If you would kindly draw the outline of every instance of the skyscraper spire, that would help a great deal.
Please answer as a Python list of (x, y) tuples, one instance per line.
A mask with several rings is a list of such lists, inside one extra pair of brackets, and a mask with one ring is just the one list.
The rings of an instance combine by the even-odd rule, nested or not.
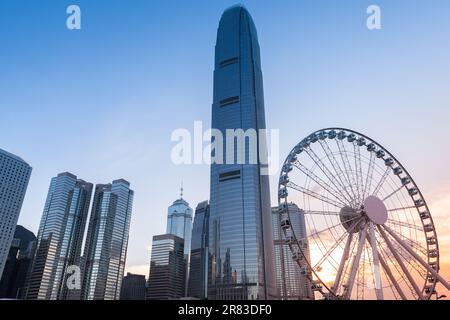
[(180, 194), (180, 198), (183, 199), (183, 190), (184, 192), (183, 185), (183, 181), (181, 181)]

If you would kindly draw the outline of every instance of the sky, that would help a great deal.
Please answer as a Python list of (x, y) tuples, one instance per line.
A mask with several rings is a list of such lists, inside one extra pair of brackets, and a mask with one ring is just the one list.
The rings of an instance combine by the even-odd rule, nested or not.
[[(1, 0), (0, 8), (0, 148), (22, 156), (34, 169), (18, 223), (37, 232), (51, 177), (67, 170), (92, 183), (106, 183), (119, 178), (128, 179), (135, 194), (127, 261), (127, 271), (148, 274), (152, 235), (165, 233), (167, 208), (178, 197), (181, 180), (184, 186), (184, 197), (194, 209), (198, 202), (209, 199), (209, 167), (205, 165), (174, 165), (171, 160), (171, 133), (180, 127), (193, 131), (194, 121), (203, 121), (206, 129), (210, 124), (213, 86), (214, 46), (220, 15), (235, 1), (113, 0), (68, 1), (62, 0)], [(443, 273), (450, 279), (450, 171), (448, 167), (450, 147), (446, 140), (450, 134), (450, 94), (448, 88), (450, 81), (450, 2), (446, 0), (424, 0), (272, 1), (241, 1), (249, 10), (257, 27), (261, 49), (267, 128), (280, 130), (280, 162), (296, 144), (311, 133), (322, 128), (338, 126), (360, 131), (383, 145), (400, 160), (412, 175), (428, 202), (436, 224), (441, 247)], [(366, 26), (366, 8), (372, 4), (380, 5), (382, 15), (382, 30), (369, 31)], [(81, 7), (81, 30), (67, 30), (66, 7), (75, 3)], [(277, 202), (275, 190), (278, 174), (271, 176), (272, 204)]]

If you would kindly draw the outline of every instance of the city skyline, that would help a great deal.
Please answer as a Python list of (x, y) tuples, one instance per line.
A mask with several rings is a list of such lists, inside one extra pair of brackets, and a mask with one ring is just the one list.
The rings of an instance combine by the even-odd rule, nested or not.
[[(361, 128), (395, 151), (413, 173), (430, 203), (433, 215), (437, 218), (438, 235), (447, 246), (442, 246), (443, 263), (447, 263), (444, 259), (449, 256), (446, 209), (450, 207), (448, 191), (449, 172), (445, 170), (448, 151), (430, 143), (429, 138), (437, 138), (446, 133), (444, 117), (449, 112), (443, 108), (450, 102), (440, 84), (447, 81), (450, 67), (443, 57), (450, 51), (448, 45), (442, 43), (441, 53), (418, 49), (414, 53), (407, 50), (408, 35), (416, 29), (416, 36), (425, 45), (429, 42), (425, 39), (427, 32), (435, 31), (435, 37), (444, 39), (448, 32), (436, 21), (424, 25), (424, 20), (418, 20), (417, 25), (398, 22), (394, 16), (400, 14), (405, 8), (400, 4), (390, 4), (380, 1), (386, 16), (383, 29), (376, 35), (364, 30), (364, 6), (352, 2), (342, 8), (336, 5), (320, 10), (313, 4), (298, 6), (289, 1), (283, 9), (275, 8), (275, 17), (279, 17), (290, 8), (305, 9), (295, 14), (314, 13), (315, 17), (323, 15), (331, 20), (325, 19), (322, 36), (314, 28), (316, 24), (310, 18), (297, 22), (281, 22), (271, 31), (265, 21), (268, 16), (268, 4), (259, 6), (248, 0), (248, 6), (256, 20), (264, 48), (263, 57), (269, 125), (281, 128), (289, 120), (278, 113), (293, 112), (304, 105), (302, 117), (309, 120), (292, 130), (282, 130), (281, 159), (285, 156), (293, 145), (313, 131), (335, 121), (350, 127)], [(35, 169), (19, 222), (35, 232), (43, 205), (42, 187), (54, 173), (68, 170), (94, 181), (104, 180), (109, 181), (118, 175), (123, 176), (132, 181), (142, 198), (161, 187), (149, 181), (158, 179), (159, 173), (154, 172), (140, 177), (141, 172), (134, 172), (126, 168), (130, 165), (142, 168), (149, 162), (158, 167), (158, 162), (151, 162), (149, 156), (138, 147), (148, 146), (147, 136), (132, 147), (125, 145), (122, 139), (116, 148), (123, 148), (118, 159), (113, 159), (111, 151), (104, 147), (97, 151), (92, 143), (84, 154), (88, 158), (113, 160), (104, 168), (89, 169), (70, 160), (65, 164), (65, 155), (48, 146), (38, 145), (37, 150), (21, 134), (18, 138), (6, 139), (3, 147), (26, 158)], [(160, 198), (149, 201), (139, 200), (138, 215), (133, 221), (137, 237), (131, 240), (129, 270), (138, 270), (139, 266), (146, 266), (139, 273), (147, 274), (149, 253), (145, 251), (151, 242), (148, 232), (142, 232), (151, 225), (153, 235), (163, 232), (165, 208), (177, 192), (177, 183), (166, 183), (165, 177), (163, 188), (169, 192)], [(208, 166), (189, 168), (163, 165), (175, 180), (185, 180), (186, 197), (193, 204), (208, 198)], [(202, 28), (214, 30), (221, 13), (231, 2), (224, 1), (214, 5), (206, 4), (218, 13), (204, 18), (193, 28), (209, 45), (203, 45), (201, 53), (207, 62), (212, 60), (214, 42), (211, 30), (207, 34), (200, 32)], [(191, 128), (193, 120), (201, 118), (205, 123), (209, 122), (210, 93), (202, 93), (201, 106), (193, 109), (198, 112), (193, 117), (182, 113), (175, 115), (168, 131), (180, 127)], [(418, 65), (418, 77), (396, 77), (386, 69), (393, 67), (396, 72), (408, 75), (409, 62), (419, 59), (423, 61), (435, 60), (430, 71)], [(139, 104), (144, 91), (140, 86), (141, 97), (123, 96), (120, 103), (115, 104), (115, 115), (103, 125), (108, 126), (123, 115), (120, 105)], [(320, 38), (314, 38), (299, 32), (304, 38), (296, 39), (293, 35), (285, 34), (277, 41), (274, 32), (300, 25), (304, 27)], [(294, 94), (294, 87), (285, 87), (275, 82), (286, 74), (293, 76), (295, 72), (302, 73), (300, 77), (293, 77), (300, 86), (301, 95)], [(418, 17), (421, 9), (425, 19), (437, 10), (445, 11), (448, 3), (439, 3), (435, 9), (406, 7), (411, 16)], [(294, 62), (292, 71), (286, 70), (278, 60), (283, 58), (293, 62), (295, 57), (288, 54), (289, 48), (295, 52), (303, 48), (306, 52), (300, 55), (305, 60)], [(202, 84), (197, 89), (190, 87), (197, 95), (199, 91), (211, 92), (212, 84), (208, 82), (211, 64), (201, 62), (207, 65), (199, 68), (205, 73)], [(388, 113), (389, 108), (397, 104), (404, 121), (401, 128), (397, 127), (394, 120), (386, 122), (381, 121), (395, 118), (395, 114)], [(159, 163), (169, 162), (170, 146), (170, 133), (168, 132), (162, 155), (157, 153)], [(320, 46), (316, 39), (330, 40), (337, 34), (326, 28), (336, 25), (341, 26), (338, 38)], [(360, 66), (367, 63), (368, 67), (356, 72), (353, 68), (345, 69), (352, 57)], [(136, 136), (130, 130), (133, 124), (125, 124), (118, 136)], [(361, 52), (349, 54), (344, 49), (358, 41), (363, 42), (357, 45)], [(186, 89), (184, 97), (193, 105), (199, 104), (194, 94)], [(328, 90), (330, 98), (322, 97), (315, 93), (322, 84)], [(7, 94), (5, 103), (29, 110), (20, 102), (16, 102)], [(308, 58), (316, 62), (323, 69), (314, 70), (309, 66), (304, 66)], [(55, 155), (52, 165), (48, 164), (43, 165), (46, 152)], [(353, 113), (363, 118), (375, 120), (361, 123), (348, 115)], [(139, 130), (147, 124), (133, 116), (131, 117)], [(363, 92), (355, 95), (346, 85), (352, 88), (356, 84)], [(275, 191), (277, 176), (271, 178), (271, 189)], [(171, 107), (172, 111), (179, 110), (184, 102), (178, 100), (178, 105)], [(277, 44), (284, 49), (277, 53), (270, 46)], [(416, 150), (428, 150), (430, 157), (424, 151), (420, 157), (415, 156)], [(88, 24), (77, 37), (92, 30)], [(434, 86), (427, 86), (423, 81), (433, 78)], [(428, 123), (418, 122), (420, 117), (430, 117)], [(340, 63), (333, 64), (324, 62), (331, 57)], [(404, 130), (410, 130), (414, 140), (407, 135), (401, 135)], [(384, 51), (379, 50), (387, 43), (394, 46)], [(421, 164), (425, 161), (430, 161), (430, 166), (425, 170)], [(372, 81), (367, 81), (364, 72), (373, 75)], [(83, 10), (92, 9), (88, 4), (81, 2)], [(394, 54), (401, 54), (407, 60), (402, 62)], [(419, 88), (419, 92), (409, 97), (411, 90)], [(146, 113), (143, 119), (150, 122), (151, 114)], [(331, 77), (326, 82), (319, 71)], [(39, 133), (40, 140), (46, 139), (46, 133)], [(311, 57), (313, 51), (322, 52), (316, 57)], [(386, 93), (386, 97), (374, 94), (374, 92)], [(422, 134), (414, 133), (417, 126), (420, 130)], [(314, 109), (329, 111), (328, 115)], [(337, 75), (343, 73), (345, 77), (341, 80)], [(384, 84), (380, 83), (385, 77), (389, 80)], [(140, 114), (141, 108), (131, 109)], [(337, 23), (344, 17), (351, 19)], [(74, 41), (81, 41), (65, 33)], [(370, 90), (364, 88), (361, 83), (365, 83)], [(276, 196), (272, 190), (272, 203)], [(53, 108), (48, 105), (45, 110), (49, 111)], [(416, 115), (407, 114), (412, 109)], [(129, 70), (136, 73), (131, 64)], [(41, 147), (44, 154), (38, 156)], [(193, 13), (187, 9), (188, 16)], [(398, 88), (395, 93), (391, 87)], [(371, 124), (378, 121), (381, 125)], [(171, 30), (173, 36), (177, 30)], [(305, 50), (307, 44), (312, 47)], [(196, 52), (187, 52), (194, 56)], [(159, 104), (164, 105), (163, 98)], [(437, 116), (429, 110), (441, 115)]]

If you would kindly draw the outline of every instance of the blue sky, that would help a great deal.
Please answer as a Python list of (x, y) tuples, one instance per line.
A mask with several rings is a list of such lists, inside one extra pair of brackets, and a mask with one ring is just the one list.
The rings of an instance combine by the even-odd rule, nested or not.
[[(41, 1), (1, 0), (0, 6), (0, 147), (24, 157), (34, 168), (19, 223), (37, 232), (50, 178), (60, 172), (69, 171), (90, 182), (105, 183), (121, 177), (129, 180), (136, 193), (130, 235), (127, 265), (129, 270), (147, 272), (152, 235), (165, 232), (167, 206), (178, 197), (180, 182), (184, 181), (185, 197), (193, 206), (209, 197), (209, 166), (176, 166), (171, 163), (171, 132), (178, 128), (193, 129), (194, 120), (202, 120), (207, 128), (210, 124), (215, 36), (221, 12), (236, 2), (223, 0), (206, 1), (140, 0)], [(385, 145), (410, 171), (428, 199), (444, 212), (449, 208), (441, 204), (448, 199), (450, 149), (448, 145), (450, 109), (450, 41), (450, 2), (446, 0), (422, 1), (417, 0), (281, 1), (242, 1), (252, 14), (258, 29), (264, 78), (267, 126), (281, 130), (280, 158), (284, 158), (297, 142), (312, 132), (324, 127), (341, 126), (360, 131)], [(375, 3), (382, 8), (382, 31), (369, 31), (366, 27), (366, 7)], [(71, 4), (80, 5), (82, 14), (82, 30), (72, 31), (66, 29), (66, 7)], [(271, 183), (273, 203), (275, 199), (276, 175)]]

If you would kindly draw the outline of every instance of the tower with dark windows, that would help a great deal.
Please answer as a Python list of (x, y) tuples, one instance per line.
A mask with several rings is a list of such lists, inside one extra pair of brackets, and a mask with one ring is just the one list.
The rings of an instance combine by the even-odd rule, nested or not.
[(186, 262), (184, 252), (184, 239), (171, 234), (158, 235), (153, 237), (151, 260), (147, 292), (147, 300), (162, 300), (179, 299), (185, 296), (185, 290)]
[[(263, 172), (267, 163), (267, 153), (260, 149), (266, 147), (260, 130), (265, 128), (265, 118), (263, 88), (259, 45), (255, 25), (249, 13), (243, 6), (237, 5), (226, 10), (223, 14), (218, 28), (215, 55), (214, 88), (212, 111), (212, 128), (219, 130), (225, 138), (229, 130), (253, 131), (258, 139), (256, 146), (246, 139), (241, 145), (246, 146), (245, 150), (240, 149), (238, 142), (232, 145), (227, 142), (220, 151), (213, 148), (212, 153), (210, 201), (210, 218), (209, 249), (211, 257), (211, 271), (208, 294), (208, 299), (268, 299), (275, 298), (276, 294), (274, 271), (273, 246), (269, 184), (268, 176)], [(249, 154), (256, 147), (257, 154)], [(222, 160), (217, 158), (218, 154), (223, 154)], [(256, 156), (256, 161), (251, 161), (252, 156)], [(225, 159), (234, 159), (231, 163)], [(240, 158), (245, 161), (236, 161)]]
[(195, 214), (191, 240), (190, 271), (188, 285), (188, 296), (193, 298), (206, 299), (207, 297), (207, 291), (209, 262), (208, 247), (209, 239), (209, 212), (210, 208), (207, 200), (198, 204), (195, 211)]

